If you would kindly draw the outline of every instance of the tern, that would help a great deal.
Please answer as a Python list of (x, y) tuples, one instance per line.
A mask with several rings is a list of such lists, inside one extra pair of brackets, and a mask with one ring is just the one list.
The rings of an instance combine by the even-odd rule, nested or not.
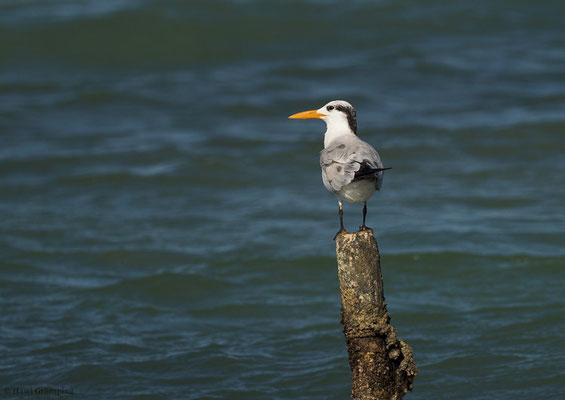
[(343, 222), (343, 211), (342, 202), (357, 203), (364, 203), (363, 212), (363, 219), (361, 230), (369, 230), (365, 223), (367, 211), (367, 201), (376, 191), (381, 189), (384, 171), (392, 168), (385, 168), (377, 151), (369, 144), (360, 139), (357, 135), (356, 111), (351, 104), (343, 100), (335, 100), (328, 103), (319, 109), (301, 112), (289, 116), (290, 119), (321, 119), (325, 122), (327, 127), (324, 137), (324, 148), (320, 154), (320, 162), (323, 183), (327, 190), (337, 196), (339, 207), (340, 229), (334, 238), (340, 234), (346, 232)]

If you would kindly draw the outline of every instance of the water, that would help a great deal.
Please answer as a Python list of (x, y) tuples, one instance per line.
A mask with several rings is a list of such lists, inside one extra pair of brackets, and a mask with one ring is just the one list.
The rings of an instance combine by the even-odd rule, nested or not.
[[(339, 298), (333, 235), (338, 228), (337, 203), (321, 184), (318, 160), (324, 126), (320, 121), (289, 121), (286, 116), (344, 98), (356, 106), (361, 137), (376, 146), (389, 170), (382, 190), (369, 203), (368, 225), (374, 228), (381, 250), (386, 299), (398, 335), (413, 346), (420, 371), (409, 399), (565, 399), (565, 346), (562, 290), (565, 276), (565, 112), (565, 35), (562, 24), (564, 2), (493, 1), (489, 2), (391, 1), (124, 1), (0, 0), (0, 294), (0, 386), (8, 398), (19, 398), (12, 391), (42, 387), (72, 389), (74, 399), (347, 399), (350, 375), (339, 317)], [(361, 207), (345, 205), (345, 226), (352, 231), (361, 223)]]

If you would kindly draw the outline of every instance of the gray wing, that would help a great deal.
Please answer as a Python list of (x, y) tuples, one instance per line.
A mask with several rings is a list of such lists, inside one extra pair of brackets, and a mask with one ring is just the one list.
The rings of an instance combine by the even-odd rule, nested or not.
[(342, 187), (356, 180), (363, 179), (367, 179), (374, 180), (377, 190), (381, 188), (383, 174), (382, 171), (383, 166), (380, 157), (374, 148), (367, 143), (362, 141), (357, 136), (349, 135), (335, 140), (322, 150), (320, 156), (320, 163), (322, 170), (322, 177), (324, 185), (330, 192), (335, 193), (339, 191)]

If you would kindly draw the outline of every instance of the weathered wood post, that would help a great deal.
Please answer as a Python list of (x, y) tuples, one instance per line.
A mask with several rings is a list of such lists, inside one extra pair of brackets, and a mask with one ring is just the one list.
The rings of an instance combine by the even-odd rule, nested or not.
[(407, 343), (397, 338), (395, 329), (389, 324), (390, 318), (386, 308), (378, 247), (372, 229), (352, 233), (340, 233), (336, 239), (336, 247), (341, 297), (341, 322), (343, 326), (352, 374), (352, 398), (356, 400), (385, 400), (402, 399), (405, 394), (413, 388), (413, 382), (418, 370), (413, 360), (413, 350)]

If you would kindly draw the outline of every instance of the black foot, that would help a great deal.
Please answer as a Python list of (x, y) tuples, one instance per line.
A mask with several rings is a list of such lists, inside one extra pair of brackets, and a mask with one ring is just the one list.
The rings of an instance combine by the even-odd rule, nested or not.
[(338, 236), (343, 233), (347, 233), (347, 231), (343, 228), (339, 230), (335, 235), (333, 239), (335, 241)]
[(360, 227), (360, 231), (369, 231), (373, 232), (373, 229), (364, 225)]

